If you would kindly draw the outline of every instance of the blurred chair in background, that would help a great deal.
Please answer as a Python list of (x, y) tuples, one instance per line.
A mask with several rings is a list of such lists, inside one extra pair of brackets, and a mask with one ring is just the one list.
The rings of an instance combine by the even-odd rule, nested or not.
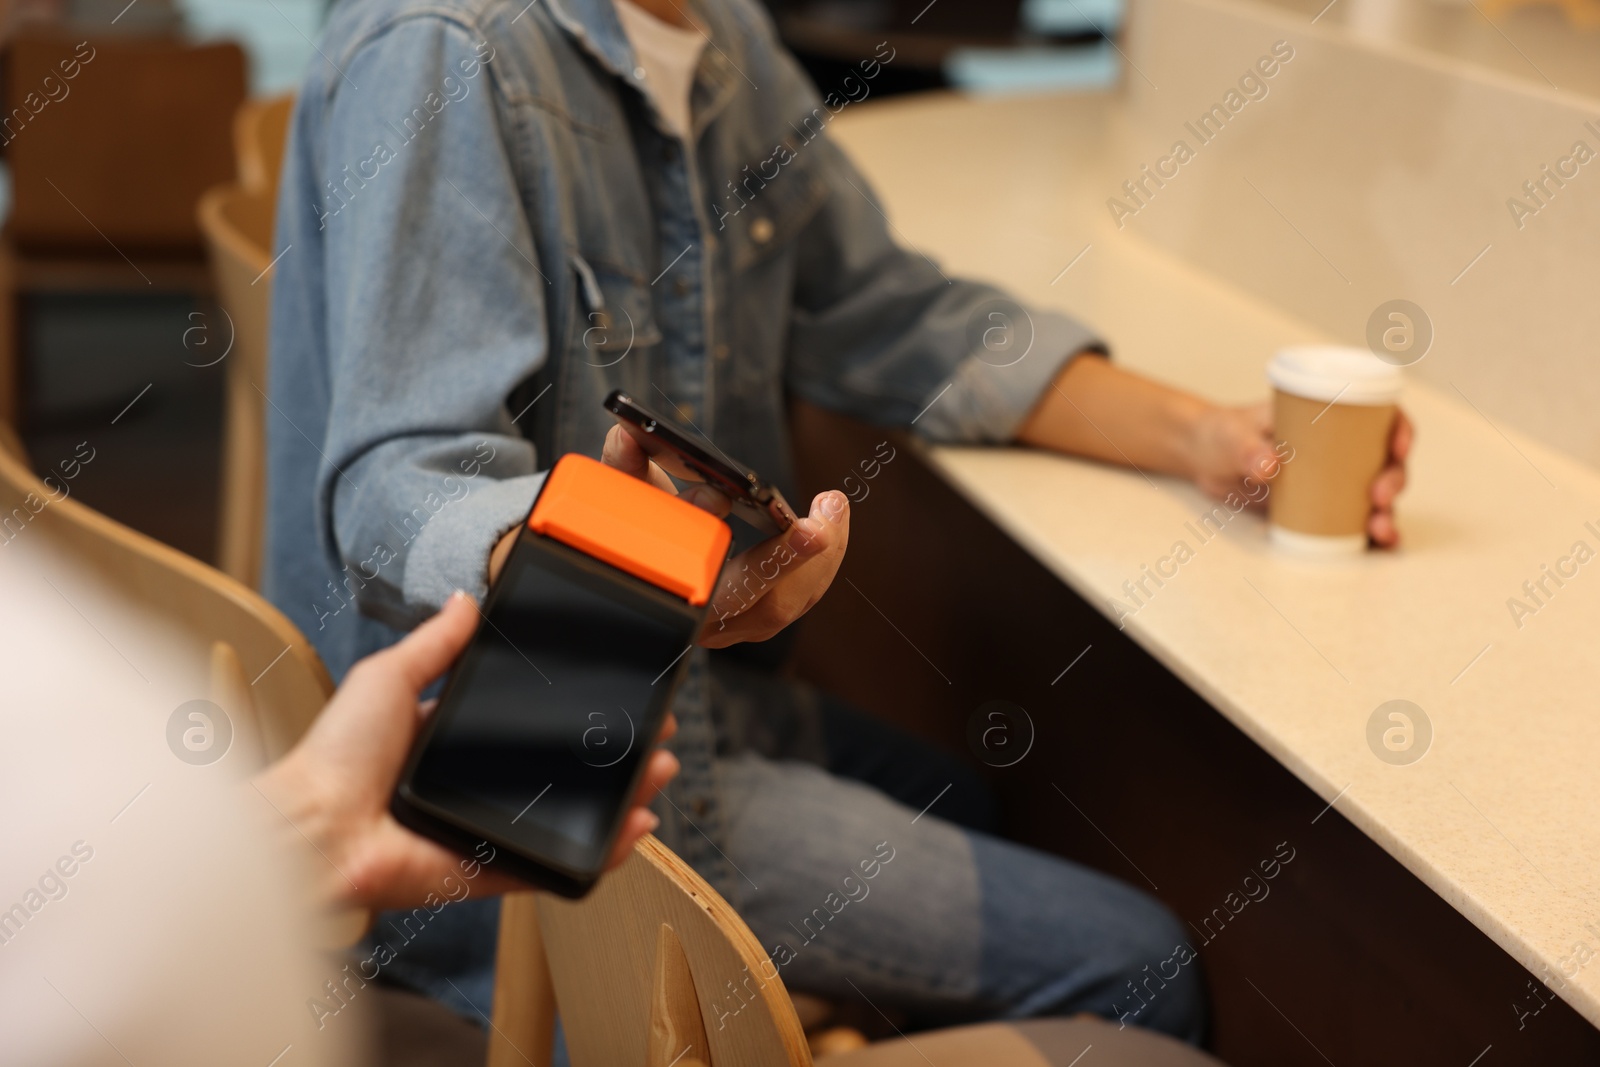
[(9, 426), (0, 420), (0, 547), (13, 551), (29, 543), (50, 545), (49, 565), (137, 606), (141, 613), (186, 637), (194, 661), (209, 664), (213, 700), (227, 711), (256, 752), (257, 764), (282, 756), (297, 741), (332, 693), (334, 684), (313, 647), (278, 610), (254, 592), (191, 557), (120, 524), (64, 494), (59, 472), (49, 482), (35, 475), (23, 457), (22, 444)]
[(277, 189), (293, 96), (247, 102), (238, 112), (234, 130), (240, 181), (208, 190), (201, 199), (197, 215), (210, 255), (218, 302), (232, 330), (219, 334), (232, 338), (225, 387), (217, 559), (220, 570), (254, 589), (258, 586), (262, 551), (265, 463), (265, 391), (271, 292), (270, 272)]
[(234, 139), (239, 184), (246, 190), (262, 193), (270, 204), (275, 205), (290, 121), (295, 100), (293, 93), (246, 101), (237, 112), (234, 123)]
[[(0, 134), (12, 179), (12, 209), (0, 239), (0, 417), (15, 424), (20, 411), (27, 363), (28, 297), (45, 293), (97, 292), (209, 294), (212, 289), (194, 206), (203, 191), (235, 175), (229, 132), (246, 91), (246, 59), (235, 43), (192, 45), (172, 37), (132, 35), (98, 38), (81, 51), (75, 36), (29, 31), (6, 41), (0, 53)], [(76, 77), (63, 79), (63, 63), (77, 63)]]

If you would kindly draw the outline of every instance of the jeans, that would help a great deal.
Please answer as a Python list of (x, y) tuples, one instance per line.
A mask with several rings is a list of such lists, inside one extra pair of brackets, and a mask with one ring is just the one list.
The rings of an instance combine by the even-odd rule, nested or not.
[[(1175, 917), (1147, 895), (1105, 874), (993, 836), (994, 803), (980, 775), (938, 748), (820, 694), (815, 709), (818, 756), (826, 765), (741, 751), (717, 759), (717, 778), (730, 819), (727, 852), (741, 882), (740, 914), (772, 958), (787, 988), (842, 1002), (855, 998), (917, 1026), (1090, 1013), (1128, 1020), (1198, 1044), (1204, 1029), (1204, 990), (1197, 960), (1179, 968), (1175, 977), (1157, 971), (1188, 938)], [(404, 946), (383, 973), (485, 1023), (491, 1008), (497, 901), (468, 901), (445, 908), (412, 946)], [(729, 1024), (742, 1003), (733, 996), (702, 1006), (709, 1029)], [(558, 1035), (556, 1065), (567, 1062)]]
[[(787, 987), (841, 1002), (853, 999), (906, 1019), (911, 1026), (1091, 1013), (1116, 1018), (1118, 1001), (1134, 1022), (1198, 1044), (1204, 1028), (1204, 991), (1196, 960), (1168, 979), (1155, 973), (1188, 938), (1177, 919), (1149, 896), (1104, 874), (985, 833), (994, 809), (979, 777), (960, 762), (873, 719), (826, 715), (831, 768), (742, 754), (718, 763), (730, 822), (729, 856), (746, 881), (741, 914), (773, 959)], [(708, 1028), (721, 1023), (732, 1002), (707, 1008)]]

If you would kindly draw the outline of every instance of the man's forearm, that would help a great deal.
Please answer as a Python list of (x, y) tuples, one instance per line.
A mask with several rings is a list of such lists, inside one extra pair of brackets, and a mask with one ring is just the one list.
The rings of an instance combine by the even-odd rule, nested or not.
[(1194, 477), (1194, 437), (1201, 418), (1211, 405), (1194, 395), (1162, 385), (1118, 367), (1099, 355), (1086, 354), (1072, 360), (1048, 387), (1018, 431), (1017, 442), (1146, 470)]

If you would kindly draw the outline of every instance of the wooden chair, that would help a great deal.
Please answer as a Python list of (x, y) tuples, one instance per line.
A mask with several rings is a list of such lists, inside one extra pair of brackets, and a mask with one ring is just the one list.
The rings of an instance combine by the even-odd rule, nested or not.
[[(507, 896), (502, 906), (489, 1067), (548, 1063), (556, 1007), (574, 1067), (809, 1067), (814, 1061), (777, 968), (733, 909), (685, 863), (653, 837), (643, 840), (625, 866), (605, 877), (587, 899), (577, 903), (530, 893)], [(919, 1034), (816, 1060), (827, 1067), (1033, 1067), (1069, 1067), (1092, 1046), (1084, 1067), (1221, 1067), (1216, 1060), (1172, 1039), (1088, 1017), (968, 1026)]]
[(290, 121), (295, 100), (293, 93), (273, 97), (247, 100), (239, 109), (234, 119), (234, 143), (239, 184), (246, 190), (264, 195), (269, 204), (275, 205)]
[(271, 296), (270, 255), (275, 204), (267, 192), (230, 184), (210, 190), (201, 199), (198, 215), (209, 248), (222, 322), (208, 324), (209, 343), (218, 350), (204, 359), (227, 358), (220, 479), (217, 562), (220, 570), (253, 589), (258, 586), (263, 542), (265, 479), (265, 392)]
[(210, 337), (232, 341), (226, 373), (217, 558), (219, 569), (254, 589), (258, 587), (264, 529), (265, 460), (264, 400), (270, 323), (272, 249), (278, 186), (294, 99), (293, 95), (245, 102), (233, 123), (239, 182), (213, 188), (202, 196), (197, 213), (208, 250), (219, 304), (229, 329), (208, 329)]
[(213, 651), (213, 683), (219, 689), (242, 682), (250, 704), (238, 708), (241, 719), (254, 722), (264, 760), (279, 757), (295, 743), (334, 691), (331, 679), (314, 649), (293, 624), (258, 594), (191, 557), (111, 520), (69, 495), (62, 499), (28, 468), (20, 442), (10, 427), (0, 422), (0, 539), (44, 537), (105, 586), (139, 604), (151, 616)]
[[(0, 57), (0, 127), (12, 180), (12, 209), (0, 239), (0, 418), (15, 425), (21, 403), (27, 299), (34, 294), (68, 292), (180, 293), (208, 295), (211, 287), (194, 206), (203, 191), (234, 176), (230, 129), (246, 91), (246, 60), (235, 44), (191, 45), (177, 38), (137, 35), (99, 38), (89, 43), (92, 52), (76, 53), (79, 38), (29, 31), (7, 41)], [(75, 64), (76, 76), (65, 80), (61, 64)], [(47, 87), (60, 100), (45, 103)]]
[[(21, 441), (7, 424), (0, 422), (0, 542), (39, 537), (68, 558), (61, 564), (79, 575), (91, 575), (98, 586), (138, 605), (151, 620), (186, 638), (210, 666), (210, 699), (223, 708), (234, 725), (235, 742), (250, 758), (240, 762), (242, 771), (261, 766), (289, 751), (334, 692), (332, 680), (314, 649), (288, 619), (252, 590), (189, 556), (111, 520), (68, 495), (62, 498), (58, 474), (54, 491), (29, 469)], [(366, 912), (354, 909), (332, 917), (324, 935), (327, 945), (350, 945), (369, 924)]]

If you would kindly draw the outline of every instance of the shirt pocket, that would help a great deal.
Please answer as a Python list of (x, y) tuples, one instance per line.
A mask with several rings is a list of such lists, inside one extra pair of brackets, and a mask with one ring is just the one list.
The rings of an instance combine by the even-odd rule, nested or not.
[(806, 154), (806, 146), (787, 139), (779, 143), (768, 156), (741, 167), (735, 191), (727, 191), (721, 201), (727, 214), (718, 214), (734, 272), (745, 272), (772, 258), (789, 245), (815, 214), (828, 193), (825, 184)]
[(592, 262), (575, 252), (569, 256), (576, 277), (577, 313), (574, 317), (567, 353), (592, 368), (605, 369), (618, 366), (635, 352), (651, 349), (660, 344), (663, 338), (656, 320), (650, 288), (641, 277), (600, 260)]
[(553, 455), (572, 450), (596, 456), (614, 418), (602, 406), (607, 393), (616, 388), (648, 396), (653, 367), (658, 363), (663, 340), (647, 280), (625, 268), (572, 252), (568, 259), (573, 278), (573, 293), (560, 363), (558, 414)]

